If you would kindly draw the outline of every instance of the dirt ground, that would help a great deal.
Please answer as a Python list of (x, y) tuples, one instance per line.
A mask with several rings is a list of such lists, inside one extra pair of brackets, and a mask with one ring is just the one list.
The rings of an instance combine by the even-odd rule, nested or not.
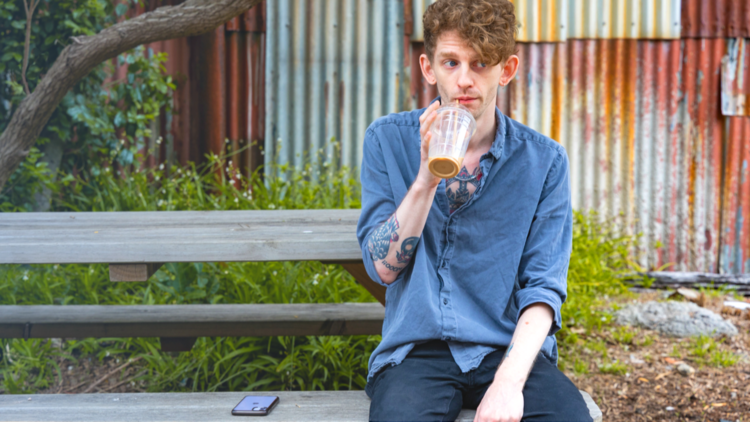
[[(632, 421), (750, 421), (750, 363), (747, 355), (750, 350), (750, 312), (733, 314), (725, 312), (721, 315), (734, 323), (741, 333), (733, 338), (726, 338), (720, 347), (743, 356), (736, 365), (725, 368), (717, 368), (706, 365), (702, 366), (684, 350), (681, 358), (674, 355), (674, 344), (678, 349), (688, 349), (688, 340), (660, 336), (658, 332), (642, 329), (641, 338), (650, 335), (654, 340), (653, 344), (643, 347), (619, 344), (606, 332), (592, 335), (607, 341), (607, 352), (609, 357), (626, 363), (629, 368), (625, 375), (601, 374), (593, 358), (589, 360), (589, 374), (578, 376), (572, 373), (566, 373), (580, 389), (589, 392), (601, 409), (607, 422)], [(724, 298), (709, 299), (704, 307), (718, 313), (722, 312)], [(696, 370), (692, 375), (682, 376), (675, 369), (682, 361)], [(659, 293), (641, 294), (636, 301), (643, 302), (658, 299)]]
[[(701, 364), (688, 354), (689, 340), (661, 337), (658, 332), (643, 330), (631, 345), (616, 342), (610, 332), (580, 333), (579, 337), (605, 341), (608, 357), (627, 364), (628, 372), (624, 375), (602, 374), (597, 365), (601, 360), (598, 352), (584, 349), (582, 358), (589, 363), (589, 374), (577, 375), (571, 372), (565, 372), (580, 389), (589, 392), (601, 409), (607, 422), (631, 421), (739, 421), (746, 422), (750, 420), (750, 312), (733, 315), (722, 311), (724, 298), (712, 298), (704, 306), (732, 321), (741, 333), (733, 338), (725, 338), (720, 347), (743, 356), (736, 365), (725, 368), (717, 368)], [(59, 362), (63, 372), (62, 383), (39, 393), (91, 393), (144, 392), (146, 387), (141, 383), (133, 380), (144, 373), (143, 362), (133, 362), (120, 369), (126, 363), (108, 357), (101, 363), (95, 358), (81, 358), (78, 364), (65, 361)], [(682, 376), (675, 369), (682, 361), (696, 370), (692, 375)], [(634, 300), (642, 302), (658, 299), (661, 293), (644, 293)], [(653, 343), (646, 346), (637, 346), (645, 336), (653, 337)]]

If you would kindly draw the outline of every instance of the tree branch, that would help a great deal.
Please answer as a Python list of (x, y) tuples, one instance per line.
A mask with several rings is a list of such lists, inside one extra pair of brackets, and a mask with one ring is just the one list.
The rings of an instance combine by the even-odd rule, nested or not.
[(99, 64), (139, 45), (162, 40), (199, 35), (208, 32), (259, 3), (261, 0), (188, 0), (177, 6), (166, 6), (114, 25), (93, 36), (82, 36), (65, 48), (32, 93), (23, 100), (13, 115), (9, 124), (0, 137), (0, 188), (4, 185), (18, 166), (24, 159), (50, 117), (65, 95), (72, 87)]
[(25, 13), (27, 18), (26, 27), (23, 62), (22, 69), (22, 80), (26, 95), (30, 95), (30, 91), (26, 77), (30, 52), (30, 41), (32, 20), (35, 9), (41, 0), (31, 0), (31, 5), (28, 4), (28, 0), (24, 0)]

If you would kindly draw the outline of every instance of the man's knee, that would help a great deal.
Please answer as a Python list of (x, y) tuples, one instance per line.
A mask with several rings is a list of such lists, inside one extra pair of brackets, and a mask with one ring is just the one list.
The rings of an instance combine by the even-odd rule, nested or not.
[(407, 367), (402, 364), (387, 368), (373, 377), (371, 386), (368, 385), (368, 394), (371, 398), (370, 411), (370, 421), (430, 421), (455, 420), (461, 409), (462, 399), (461, 391), (449, 380), (423, 376)]

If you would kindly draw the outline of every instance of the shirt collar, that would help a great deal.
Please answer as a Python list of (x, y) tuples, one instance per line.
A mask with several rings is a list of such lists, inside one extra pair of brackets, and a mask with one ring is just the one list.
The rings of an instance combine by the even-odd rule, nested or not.
[[(505, 120), (503, 114), (497, 106), (495, 106), (495, 117), (497, 125), (496, 134), (493, 143), (490, 148), (489, 153), (491, 153), (496, 160), (500, 158), (502, 149), (504, 144), (506, 133)], [(430, 106), (434, 101), (439, 101), (441, 97), (438, 96), (430, 102)]]

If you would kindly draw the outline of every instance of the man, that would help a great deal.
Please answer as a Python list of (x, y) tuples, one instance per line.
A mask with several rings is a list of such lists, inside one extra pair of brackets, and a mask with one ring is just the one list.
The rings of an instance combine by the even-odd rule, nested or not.
[[(556, 368), (557, 347), (554, 335), (561, 327), (560, 308), (566, 297), (566, 278), (572, 244), (572, 219), (568, 159), (563, 146), (505, 116), (495, 107), (497, 87), (507, 85), (516, 74), (520, 59), (514, 55), (516, 26), (513, 5), (507, 0), (439, 0), (424, 12), (425, 53), (419, 60), (426, 81), (437, 86), (440, 97), (425, 109), (389, 115), (376, 120), (366, 131), (361, 169), (362, 207), (357, 233), (369, 277), (387, 287), (382, 341), (370, 357), (366, 392), (371, 399), (370, 420), (455, 420), (462, 407), (477, 408), (476, 421), (591, 421), (588, 410), (575, 385)], [(460, 173), (450, 180), (439, 179), (428, 171), (429, 130), (440, 104), (457, 102), (469, 109), (477, 121), (477, 131), (471, 139)]]

